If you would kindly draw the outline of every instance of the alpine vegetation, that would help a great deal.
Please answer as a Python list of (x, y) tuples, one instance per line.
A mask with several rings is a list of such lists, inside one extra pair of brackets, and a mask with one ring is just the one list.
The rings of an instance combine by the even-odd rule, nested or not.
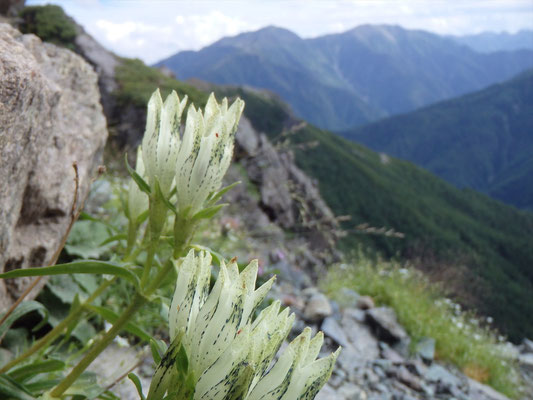
[(289, 314), (288, 308), (280, 312), (280, 301), (275, 301), (254, 318), (254, 312), (272, 286), (273, 278), (255, 290), (258, 264), (255, 259), (240, 274), (235, 258), (229, 264), (221, 263), (219, 274), (214, 287), (209, 291), (211, 256), (203, 251), (195, 255), (192, 249), (186, 257), (176, 262), (176, 266), (179, 271), (175, 293), (172, 301), (169, 317), (171, 344), (155, 372), (147, 400), (161, 400), (167, 392), (170, 399), (247, 399), (313, 399), (330, 376), (340, 349), (324, 358), (316, 360), (323, 341), (323, 335), (320, 331), (312, 340), (309, 328), (291, 342), (275, 364), (269, 369), (270, 364), (290, 330), (294, 320), (294, 314)]
[[(238, 98), (230, 106), (226, 98), (219, 104), (212, 93), (203, 111), (187, 104), (187, 97), (180, 99), (174, 91), (163, 101), (157, 89), (148, 102), (146, 129), (141, 145), (137, 150), (135, 171), (125, 162), (132, 179), (124, 196), (124, 213), (128, 220), (127, 234), (123, 226), (105, 225), (115, 233), (106, 243), (114, 243), (114, 253), (109, 261), (85, 259), (51, 266), (15, 270), (0, 274), (0, 278), (64, 274), (95, 274), (95, 288), (86, 299), (76, 297), (67, 316), (43, 337), (35, 341), (19, 355), (0, 368), (0, 372), (22, 377), (12, 382), (0, 380), (0, 393), (19, 393), (13, 398), (69, 399), (74, 395), (81, 400), (97, 397), (107, 390), (84, 378), (87, 369), (124, 329), (132, 332), (143, 341), (151, 343), (158, 365), (149, 389), (147, 400), (174, 399), (235, 400), (312, 399), (329, 378), (340, 350), (322, 359), (317, 359), (323, 340), (322, 332), (311, 338), (309, 327), (287, 346), (274, 364), (273, 360), (292, 327), (294, 316), (288, 308), (281, 311), (278, 300), (259, 312), (260, 305), (274, 283), (274, 277), (256, 289), (258, 262), (253, 260), (241, 273), (234, 258), (228, 264), (218, 258), (220, 266), (215, 285), (210, 290), (212, 250), (195, 253), (194, 248), (206, 248), (192, 242), (200, 221), (212, 218), (224, 204), (216, 204), (234, 184), (221, 189), (222, 180), (230, 164), (233, 153), (235, 133), (245, 104)], [(161, 290), (174, 270), (177, 274), (177, 282), (169, 313), (170, 344), (168, 350), (131, 322), (139, 310), (158, 303), (167, 305)], [(67, 362), (43, 359), (62, 347), (54, 343), (67, 340), (73, 328), (92, 312), (114, 324), (80, 350), (80, 357), (67, 357)], [(133, 294), (119, 312), (92, 303), (118, 280)], [(53, 372), (53, 376), (43, 376), (43, 383), (24, 380), (44, 365)], [(130, 374), (141, 399), (145, 400), (139, 380), (134, 374)]]

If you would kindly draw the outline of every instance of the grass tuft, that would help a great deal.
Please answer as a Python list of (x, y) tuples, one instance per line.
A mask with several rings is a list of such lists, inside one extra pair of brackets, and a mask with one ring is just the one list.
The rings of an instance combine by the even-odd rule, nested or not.
[(460, 306), (445, 297), (441, 288), (431, 283), (419, 271), (394, 264), (379, 261), (375, 263), (361, 257), (354, 264), (340, 264), (332, 267), (321, 284), (324, 291), (334, 298), (341, 287), (347, 287), (361, 294), (373, 297), (377, 304), (390, 306), (395, 310), (399, 321), (411, 336), (413, 345), (426, 336), (436, 340), (436, 357), (442, 361), (452, 363), (462, 370), (467, 376), (489, 385), (500, 392), (514, 399), (518, 396), (519, 373), (515, 364), (505, 351), (502, 337), (489, 328), (471, 313), (462, 310)]

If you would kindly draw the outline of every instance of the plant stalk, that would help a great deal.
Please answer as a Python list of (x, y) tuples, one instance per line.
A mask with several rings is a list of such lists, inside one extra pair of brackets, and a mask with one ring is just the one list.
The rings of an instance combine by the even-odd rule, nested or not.
[(9, 362), (0, 369), (0, 373), (4, 373), (13, 367), (40, 350), (54, 340), (73, 322), (83, 316), (83, 309), (85, 305), (89, 304), (102, 294), (105, 289), (113, 282), (116, 280), (116, 277), (110, 280), (105, 280), (93, 293), (86, 301), (80, 304), (70, 312), (68, 316), (49, 332), (44, 336), (35, 342), (32, 346), (19, 356)]
[[(110, 344), (132, 317), (148, 300), (150, 295), (154, 293), (159, 287), (166, 276), (170, 272), (173, 267), (173, 263), (169, 262), (160, 270), (146, 290), (142, 293), (136, 293), (131, 304), (121, 315), (111, 328), (89, 351), (78, 363), (73, 369), (50, 393), (51, 397), (60, 398), (96, 358)], [(185, 235), (182, 240), (176, 242), (175, 254), (181, 255), (182, 251), (186, 248), (190, 240), (189, 236)], [(182, 227), (185, 232), (191, 232), (190, 228), (185, 223)], [(149, 255), (156, 247), (154, 244), (149, 251)], [(145, 271), (148, 264), (152, 262), (147, 259), (147, 263)]]

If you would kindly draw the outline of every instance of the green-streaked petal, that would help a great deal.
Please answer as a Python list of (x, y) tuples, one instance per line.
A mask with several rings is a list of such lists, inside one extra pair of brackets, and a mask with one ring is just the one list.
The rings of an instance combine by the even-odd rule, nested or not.
[(196, 388), (195, 399), (199, 399), (222, 400), (231, 389), (234, 386), (241, 380), (240, 375), (249, 365), (246, 359), (251, 342), (250, 331), (249, 327), (245, 327), (239, 333), (232, 342), (215, 362), (206, 369), (198, 381)]
[(180, 349), (185, 331), (181, 330), (174, 339), (164, 355), (155, 371), (150, 386), (148, 396), (147, 398), (151, 400), (161, 400), (167, 391), (172, 388), (169, 387), (174, 378), (177, 373), (177, 369), (175, 367), (176, 359)]
[(232, 284), (225, 268), (221, 268), (220, 273), (226, 274), (224, 287), (220, 294), (216, 310), (202, 335), (202, 340), (199, 349), (201, 356), (199, 365), (202, 370), (210, 365), (224, 352), (233, 340), (237, 332), (242, 318), (243, 290), (238, 285)]
[(152, 95), (148, 103), (147, 110), (147, 117), (145, 133), (143, 138), (142, 145), (143, 160), (146, 172), (151, 182), (157, 171), (156, 149), (157, 145), (157, 138), (159, 134), (161, 119), (161, 111), (163, 103), (159, 90), (158, 88)]
[(295, 399), (302, 400), (312, 400), (330, 377), (337, 358), (340, 352), (341, 348), (338, 348), (335, 352), (324, 358), (315, 361), (295, 373), (287, 391), (282, 399), (283, 400), (291, 400)]
[(320, 330), (310, 342), (306, 357), (304, 361), (304, 365), (307, 365), (315, 361), (319, 353), (323, 343), (324, 337), (323, 332), (321, 331)]

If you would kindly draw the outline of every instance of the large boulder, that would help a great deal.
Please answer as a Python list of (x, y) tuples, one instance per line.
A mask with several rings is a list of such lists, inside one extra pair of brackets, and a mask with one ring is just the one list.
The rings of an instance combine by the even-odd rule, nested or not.
[[(41, 266), (49, 262), (59, 246), (70, 222), (70, 213), (75, 193), (75, 174), (72, 165), (77, 162), (79, 174), (78, 208), (87, 195), (91, 180), (100, 161), (107, 136), (106, 121), (100, 104), (96, 73), (83, 59), (70, 51), (51, 44), (43, 43), (35, 35), (24, 35), (4, 23), (0, 26), (0, 271)], [(0, 280), (0, 310), (6, 308), (23, 292), (30, 282), (30, 278)], [(41, 288), (37, 286), (30, 297)]]

